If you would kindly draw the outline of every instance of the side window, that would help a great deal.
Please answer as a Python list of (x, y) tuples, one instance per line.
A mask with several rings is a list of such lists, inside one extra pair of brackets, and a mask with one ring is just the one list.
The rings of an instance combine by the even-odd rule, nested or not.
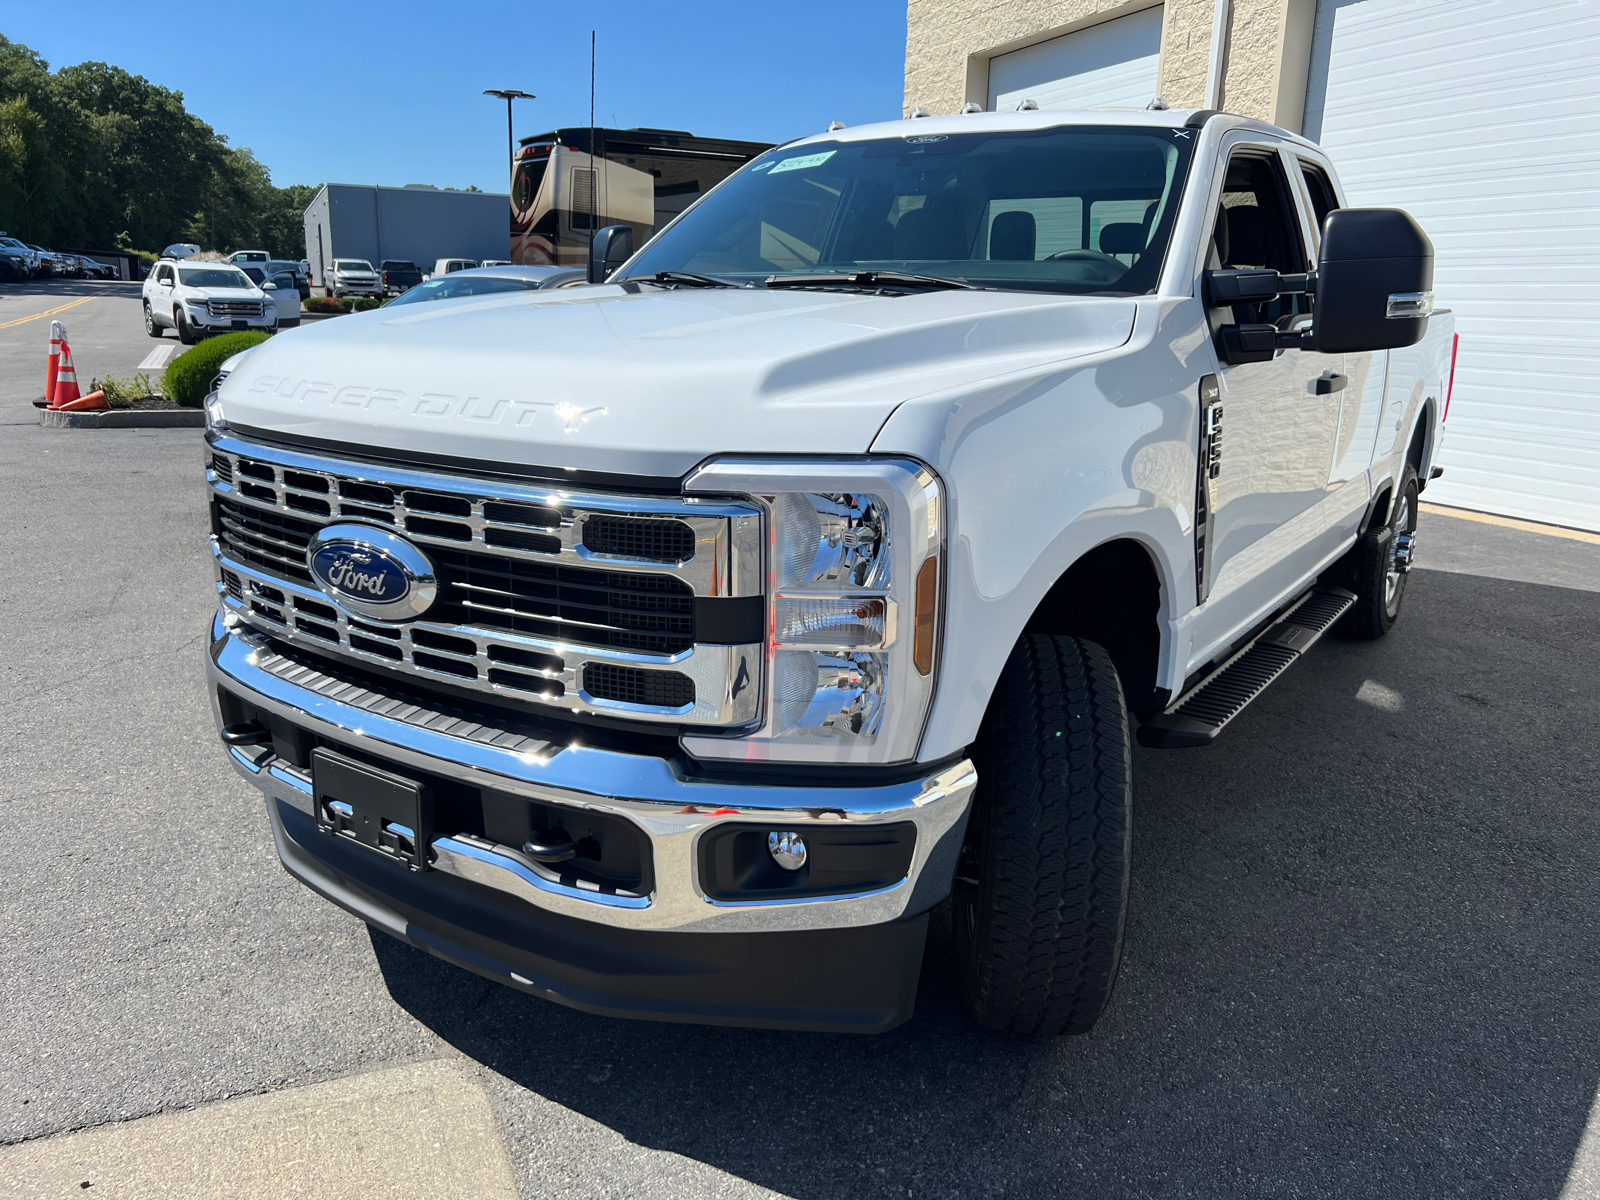
[(1328, 214), (1339, 206), (1332, 186), (1325, 172), (1317, 164), (1301, 159), (1299, 163), (1312, 202), (1317, 228), (1321, 229)]
[[(1238, 150), (1230, 157), (1207, 260), (1210, 267), (1233, 268), (1267, 267), (1283, 273), (1300, 273), (1310, 266), (1281, 158), (1270, 151)], [(1282, 296), (1269, 303), (1236, 306), (1236, 320), (1252, 323), (1278, 323), (1310, 309), (1305, 296)]]

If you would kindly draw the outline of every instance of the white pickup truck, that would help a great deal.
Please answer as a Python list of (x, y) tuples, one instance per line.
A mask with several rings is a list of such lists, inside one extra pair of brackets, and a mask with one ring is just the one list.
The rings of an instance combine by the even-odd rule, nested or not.
[(952, 902), (956, 987), (982, 1026), (1039, 1035), (1088, 1030), (1110, 999), (1122, 948), (1129, 880), (1132, 739), (1153, 747), (1204, 746), (1329, 628), (1376, 639), (1398, 618), (1454, 362), (1451, 318), (1432, 307), (1432, 244), (1404, 212), (1345, 208), (1335, 168), (1315, 145), (1276, 127), (1211, 111), (1023, 112), (909, 120), (827, 132), (756, 156), (632, 255), (626, 226), (598, 232), (589, 287), (465, 298), (360, 314), (277, 337), (239, 361), (208, 400), (207, 467), (219, 604), (207, 657), (220, 735), (240, 773), (262, 791), (283, 865), (315, 891), (398, 938), (508, 985), (594, 1012), (678, 1021), (860, 1031), (888, 1030), (912, 1014), (930, 909)]

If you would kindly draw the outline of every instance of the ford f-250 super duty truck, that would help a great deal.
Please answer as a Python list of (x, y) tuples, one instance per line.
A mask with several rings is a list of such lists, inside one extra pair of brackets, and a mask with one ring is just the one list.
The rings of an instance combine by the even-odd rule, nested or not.
[(207, 402), (206, 470), (218, 580), (208, 673), (222, 739), (239, 772), (262, 791), (282, 864), (311, 889), (394, 936), (503, 983), (595, 1013), (806, 1029), (887, 1030), (911, 1014), (930, 910), (950, 900), (957, 987), (980, 1024), (1022, 1032), (1086, 1031), (1109, 1001), (1122, 947), (1130, 861), (1130, 745), (1203, 746), (1336, 622), (1357, 638), (1382, 636), (1399, 615), (1452, 364), (1451, 319), (1433, 308), (1431, 243), (1402, 211), (1345, 208), (1335, 168), (1314, 144), (1267, 124), (1205, 111), (1021, 112), (918, 119), (833, 131), (758, 155), (632, 255), (625, 226), (597, 232), (590, 286), (373, 311), (279, 336), (238, 362)]

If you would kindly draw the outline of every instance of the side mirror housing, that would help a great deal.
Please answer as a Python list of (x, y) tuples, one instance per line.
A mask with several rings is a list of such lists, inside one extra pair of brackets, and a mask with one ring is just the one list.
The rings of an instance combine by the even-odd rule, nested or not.
[(595, 233), (591, 242), (588, 270), (588, 283), (603, 283), (610, 275), (634, 254), (632, 227), (623, 223), (602, 228)]
[(1326, 353), (1358, 352), (1411, 346), (1423, 338), (1433, 306), (1433, 244), (1411, 215), (1399, 209), (1340, 209), (1330, 212), (1324, 223), (1316, 286), (1315, 322), (1310, 336), (1316, 350)]

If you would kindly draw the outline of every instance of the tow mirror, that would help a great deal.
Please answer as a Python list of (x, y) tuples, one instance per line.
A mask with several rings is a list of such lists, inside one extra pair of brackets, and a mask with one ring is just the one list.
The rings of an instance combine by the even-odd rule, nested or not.
[(1214, 308), (1270, 302), (1281, 295), (1309, 293), (1315, 297), (1314, 320), (1309, 329), (1283, 330), (1272, 324), (1228, 324), (1217, 329), (1219, 355), (1230, 364), (1271, 360), (1280, 349), (1300, 348), (1327, 353), (1372, 351), (1413, 345), (1423, 338), (1433, 307), (1433, 244), (1411, 215), (1397, 209), (1339, 209), (1325, 219), (1318, 270), (1302, 274), (1285, 274), (1266, 268), (1208, 270), (1203, 274), (1207, 303)]
[(632, 227), (623, 223), (602, 228), (595, 233), (591, 242), (588, 270), (588, 283), (602, 283), (634, 254)]
[(1316, 350), (1327, 353), (1369, 351), (1410, 346), (1423, 339), (1433, 307), (1433, 245), (1423, 230), (1407, 212), (1395, 209), (1342, 209), (1331, 212), (1324, 223), (1316, 286), (1315, 320), (1312, 335)]

